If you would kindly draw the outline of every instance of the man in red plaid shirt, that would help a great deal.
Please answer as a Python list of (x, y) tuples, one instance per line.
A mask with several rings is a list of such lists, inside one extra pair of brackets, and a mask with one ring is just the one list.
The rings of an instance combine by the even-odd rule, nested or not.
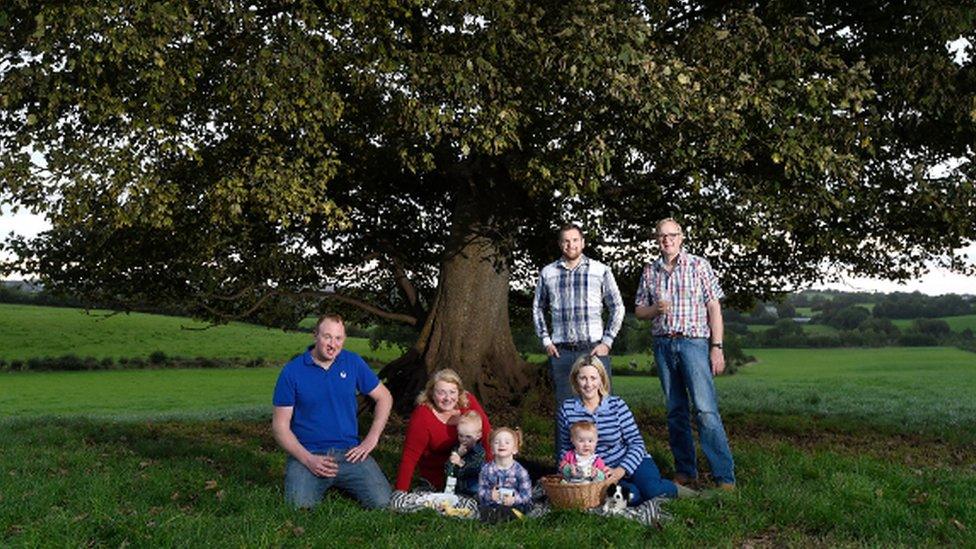
[(722, 338), (724, 331), (720, 300), (724, 297), (716, 276), (707, 260), (684, 252), (682, 228), (673, 218), (658, 222), (655, 235), (661, 251), (661, 257), (645, 266), (636, 295), (636, 316), (641, 319), (651, 319), (655, 358), (662, 388), (666, 396), (669, 441), (675, 460), (675, 482), (682, 484), (694, 482), (698, 475), (695, 450), (690, 421), (690, 412), (693, 403), (701, 448), (709, 462), (713, 478), (720, 488), (730, 490), (735, 486), (734, 463), (718, 408), (713, 376), (721, 373), (725, 367)]

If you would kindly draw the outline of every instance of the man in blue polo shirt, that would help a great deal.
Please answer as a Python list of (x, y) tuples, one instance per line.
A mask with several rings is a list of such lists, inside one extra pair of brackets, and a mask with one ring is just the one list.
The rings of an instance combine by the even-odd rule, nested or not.
[[(353, 496), (366, 508), (379, 508), (387, 506), (391, 493), (390, 484), (376, 462), (369, 454), (377, 446), (394, 402), (390, 393), (359, 355), (342, 349), (345, 338), (344, 322), (339, 315), (327, 314), (319, 318), (316, 328), (314, 344), (304, 353), (291, 360), (281, 371), (274, 392), (272, 429), (276, 442), (289, 453), (285, 474), (285, 497), (287, 502), (296, 507), (313, 507), (321, 501), (326, 490), (334, 486)], [(368, 433), (360, 442), (358, 435), (357, 408), (357, 394), (366, 394), (375, 401), (374, 418)]]

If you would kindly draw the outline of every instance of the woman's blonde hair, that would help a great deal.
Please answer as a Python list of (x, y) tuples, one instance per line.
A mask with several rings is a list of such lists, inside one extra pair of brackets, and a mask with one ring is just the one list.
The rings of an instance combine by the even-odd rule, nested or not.
[(493, 445), (494, 441), (499, 433), (506, 432), (512, 436), (515, 444), (515, 453), (520, 451), (522, 444), (522, 435), (521, 430), (517, 427), (514, 429), (507, 427), (499, 427), (491, 432), (489, 439), (489, 445)]
[(437, 371), (429, 378), (424, 389), (418, 396), (416, 400), (417, 405), (425, 404), (429, 406), (433, 407), (432, 403), (434, 399), (433, 391), (435, 384), (442, 381), (454, 384), (457, 388), (458, 392), (458, 408), (467, 408), (469, 405), (469, 401), (460, 376), (452, 369), (446, 368)]
[(577, 377), (580, 369), (589, 366), (595, 368), (601, 381), (601, 386), (598, 391), (601, 398), (609, 394), (610, 390), (610, 382), (604, 365), (598, 356), (591, 355), (583, 355), (578, 358), (573, 365), (570, 375), (570, 380), (574, 393), (580, 397), (580, 391)]

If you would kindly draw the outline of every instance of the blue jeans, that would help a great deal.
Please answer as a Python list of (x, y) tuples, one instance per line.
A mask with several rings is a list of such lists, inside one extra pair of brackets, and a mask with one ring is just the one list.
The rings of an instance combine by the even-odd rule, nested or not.
[(690, 408), (693, 403), (701, 448), (710, 465), (713, 478), (720, 483), (735, 483), (734, 464), (725, 430), (718, 409), (718, 403), (710, 365), (708, 340), (704, 338), (670, 338), (655, 337), (653, 347), (661, 385), (666, 398), (667, 417), (670, 447), (674, 457), (676, 471), (690, 478), (698, 478), (696, 456), (690, 421)]
[(346, 449), (334, 449), (334, 456), (339, 466), (338, 474), (334, 477), (317, 477), (306, 467), (289, 455), (286, 465), (284, 486), (286, 502), (294, 507), (309, 508), (320, 503), (328, 489), (334, 486), (358, 500), (365, 508), (383, 508), (388, 505), (391, 494), (390, 484), (374, 459), (370, 457), (363, 461), (353, 463), (346, 460), (345, 455)]
[(635, 506), (643, 502), (658, 496), (677, 497), (677, 487), (672, 481), (661, 478), (660, 471), (651, 457), (647, 456), (633, 473), (621, 480), (620, 485), (630, 488), (631, 496), (628, 505)]
[[(573, 365), (579, 357), (589, 355), (592, 349), (592, 348), (575, 351), (559, 348), (559, 357), (549, 357), (550, 373), (553, 382), (556, 412), (564, 400), (575, 397), (570, 377)], [(555, 425), (554, 445), (555, 463), (558, 464), (561, 457), (560, 448), (562, 447), (560, 439), (559, 426)], [(611, 362), (610, 355), (599, 357), (607, 372), (608, 380), (612, 381), (611, 374)], [(568, 440), (565, 445), (569, 446)]]

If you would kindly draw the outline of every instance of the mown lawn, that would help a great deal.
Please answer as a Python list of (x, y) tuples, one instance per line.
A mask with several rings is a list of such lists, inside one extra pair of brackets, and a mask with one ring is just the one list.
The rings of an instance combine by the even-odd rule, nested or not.
[[(852, 421), (888, 430), (934, 433), (944, 437), (976, 437), (976, 354), (952, 348), (885, 348), (877, 349), (747, 349), (759, 362), (741, 368), (738, 374), (717, 379), (723, 415), (745, 413), (794, 414), (815, 422)], [(135, 419), (225, 417), (267, 412), (278, 367), (238, 369), (134, 370), (81, 372), (7, 373), (0, 376), (4, 389), (0, 394), (0, 417), (35, 417), (45, 415), (78, 415)], [(616, 376), (614, 390), (635, 406), (663, 409), (663, 398), (656, 378)], [(644, 366), (650, 359), (647, 355), (627, 355), (613, 358), (618, 367), (635, 361)]]
[[(114, 358), (146, 357), (159, 350), (170, 356), (222, 358), (264, 358), (282, 363), (305, 348), (312, 341), (309, 333), (285, 331), (241, 323), (213, 326), (187, 318), (138, 313), (118, 314), (113, 315), (106, 311), (86, 311), (79, 309), (10, 304), (0, 304), (0, 360), (23, 360), (35, 357), (53, 357), (71, 354), (81, 357)], [(367, 339), (349, 338), (345, 347), (373, 360), (388, 361), (400, 355), (395, 348), (381, 347), (375, 351), (370, 349)]]
[[(759, 362), (741, 368), (736, 375), (719, 377), (718, 382), (722, 414), (754, 413), (798, 415), (808, 422), (868, 425), (891, 432), (932, 433), (942, 437), (976, 441), (976, 360), (976, 354), (953, 348), (881, 348), (870, 349), (747, 349), (746, 353), (757, 357)], [(660, 390), (650, 390), (642, 383), (644, 378), (618, 377), (616, 391), (630, 402), (663, 408), (664, 402)]]
[[(0, 546), (340, 545), (353, 544), (388, 547), (637, 546), (970, 546), (976, 544), (976, 439), (976, 355), (952, 349), (926, 349), (750, 350), (760, 361), (718, 381), (722, 408), (736, 460), (739, 490), (708, 499), (671, 502), (666, 509), (675, 517), (660, 529), (644, 528), (635, 523), (564, 512), (509, 525), (491, 526), (423, 514), (399, 515), (383, 511), (363, 511), (342, 496), (333, 496), (314, 511), (294, 511), (283, 507), (281, 485), (284, 457), (269, 435), (270, 394), (278, 368), (218, 370), (154, 370), (52, 373), (7, 373), (0, 378)], [(631, 403), (653, 455), (666, 475), (672, 474), (660, 389), (655, 378), (617, 376), (615, 390)], [(496, 423), (520, 424), (526, 432), (525, 455), (539, 460), (550, 454), (551, 418), (545, 413), (490, 409)], [(394, 418), (375, 455), (391, 479), (398, 463), (404, 424)]]

